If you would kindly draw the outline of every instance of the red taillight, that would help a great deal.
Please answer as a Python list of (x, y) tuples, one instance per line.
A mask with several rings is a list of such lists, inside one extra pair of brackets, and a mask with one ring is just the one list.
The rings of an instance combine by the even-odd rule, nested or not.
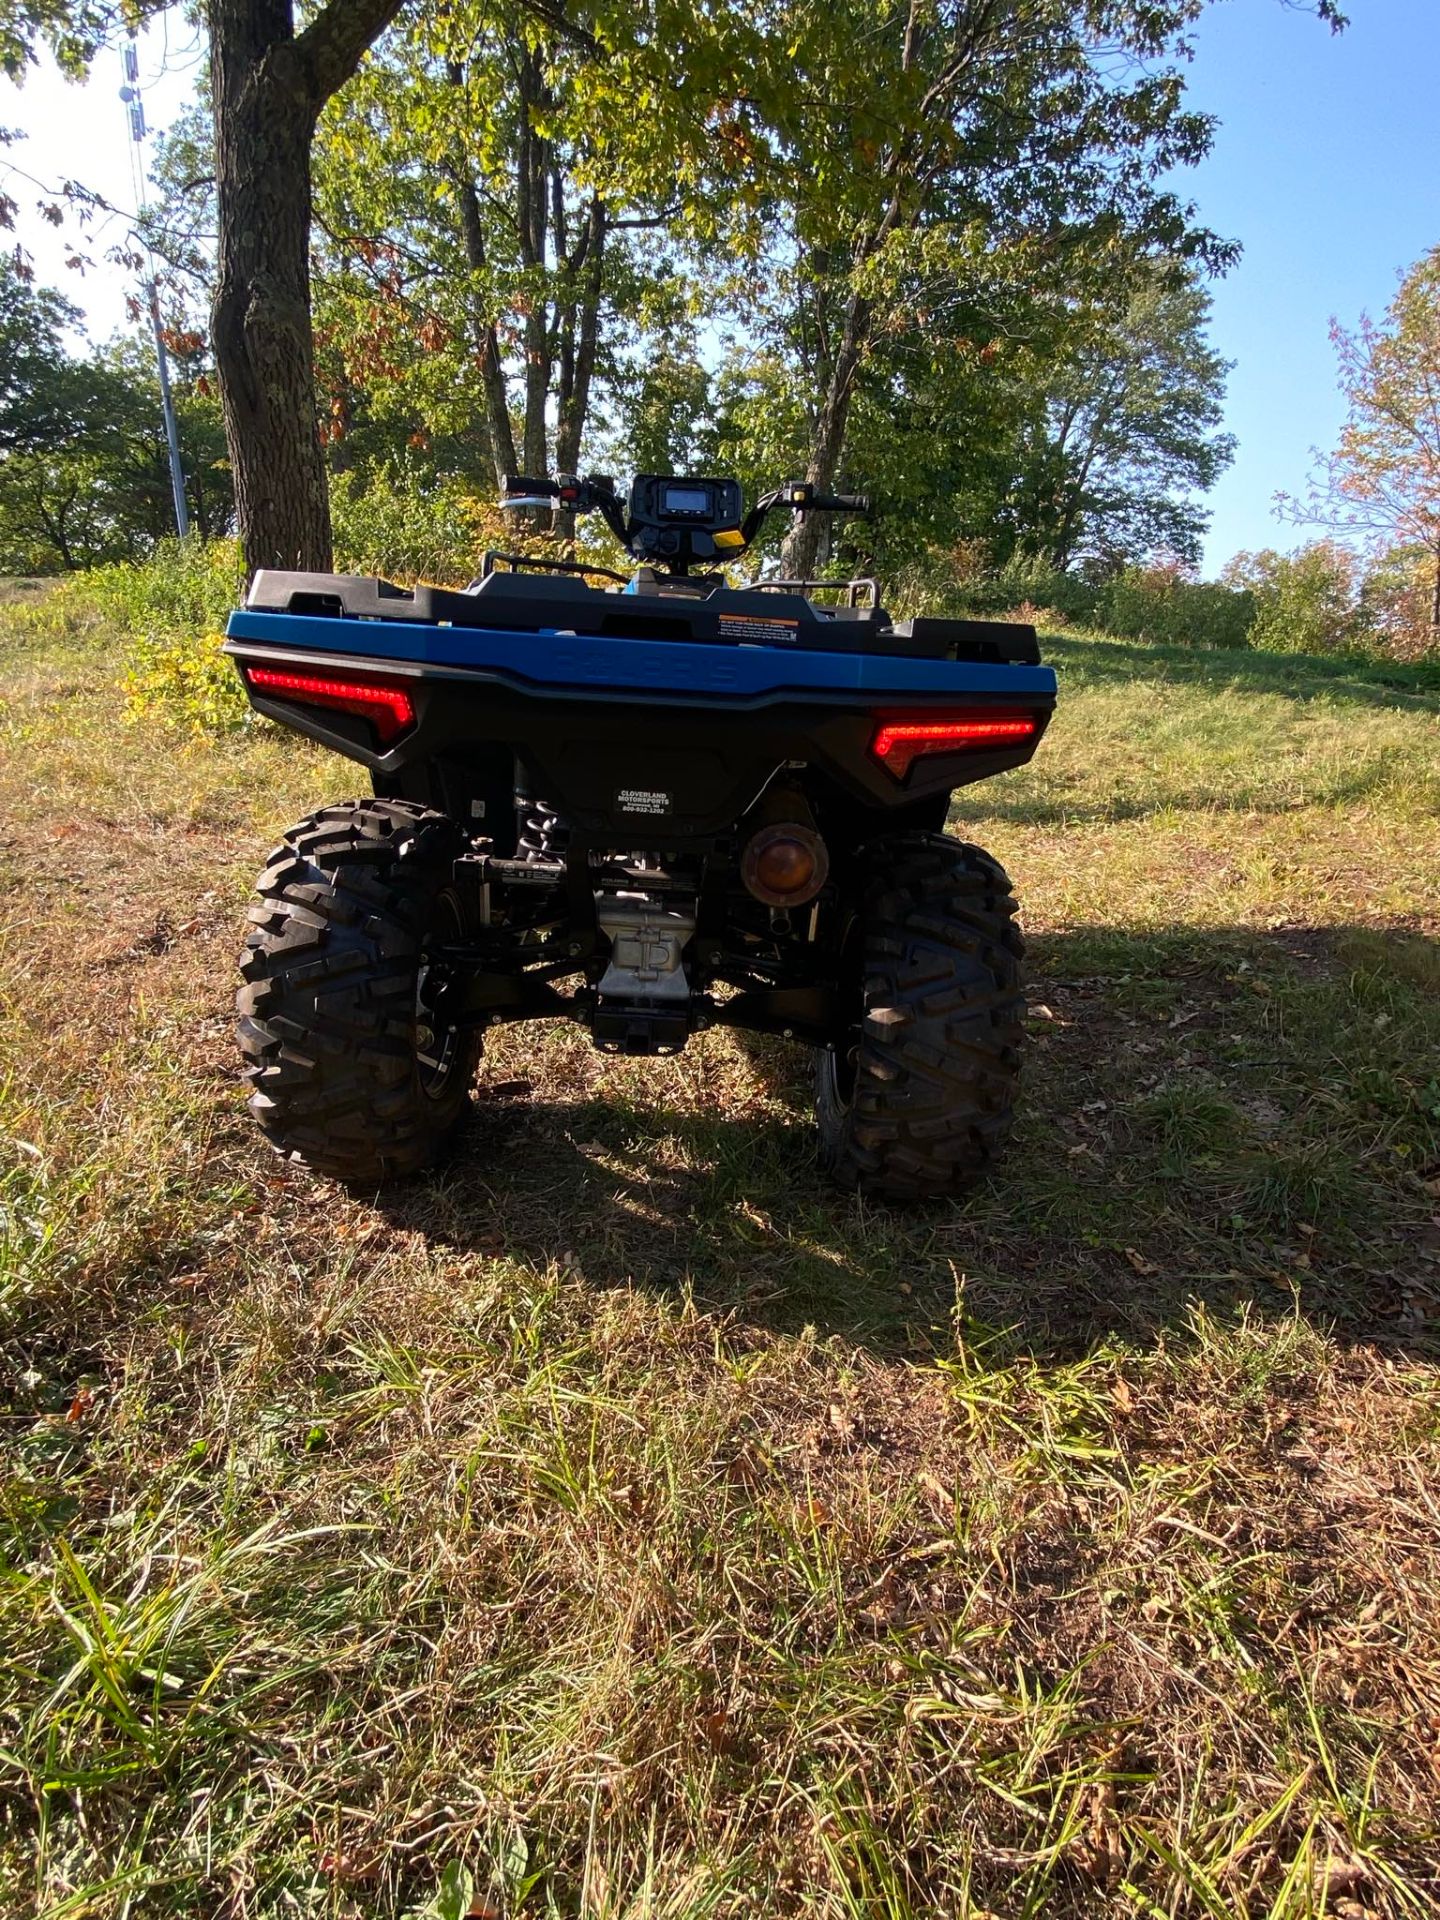
[(1038, 730), (1037, 716), (1032, 713), (1008, 713), (991, 711), (942, 719), (881, 722), (872, 740), (871, 751), (897, 779), (904, 779), (917, 757), (1013, 744), (1033, 738)]
[(304, 704), (322, 706), (358, 714), (372, 722), (381, 742), (388, 744), (415, 723), (415, 709), (409, 691), (404, 685), (382, 681), (356, 681), (283, 671), (250, 664), (245, 670), (248, 684), (257, 691), (274, 693)]

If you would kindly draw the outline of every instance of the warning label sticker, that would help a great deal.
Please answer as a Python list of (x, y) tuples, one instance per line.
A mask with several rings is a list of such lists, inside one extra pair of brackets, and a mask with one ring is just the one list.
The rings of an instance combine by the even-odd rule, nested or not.
[(718, 625), (721, 639), (739, 643), (782, 645), (794, 643), (798, 634), (798, 621), (746, 614), (720, 614)]
[(673, 798), (669, 792), (632, 789), (617, 790), (615, 801), (618, 811), (646, 815), (665, 815), (671, 813), (673, 806)]

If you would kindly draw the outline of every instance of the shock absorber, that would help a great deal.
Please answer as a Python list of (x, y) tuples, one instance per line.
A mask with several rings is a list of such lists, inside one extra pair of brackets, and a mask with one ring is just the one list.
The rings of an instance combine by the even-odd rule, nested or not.
[(517, 826), (517, 858), (532, 862), (563, 860), (568, 850), (570, 835), (569, 823), (546, 801), (530, 794), (521, 786), (517, 784), (515, 795)]

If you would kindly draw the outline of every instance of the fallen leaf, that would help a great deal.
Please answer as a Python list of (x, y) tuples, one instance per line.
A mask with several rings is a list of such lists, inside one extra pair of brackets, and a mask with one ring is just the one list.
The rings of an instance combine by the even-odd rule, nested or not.
[(935, 1475), (927, 1471), (921, 1471), (917, 1476), (917, 1484), (938, 1504), (948, 1511), (953, 1511), (954, 1503), (953, 1495)]
[(1158, 1266), (1147, 1260), (1134, 1247), (1127, 1247), (1124, 1252), (1133, 1268), (1138, 1274), (1148, 1277), (1157, 1275), (1161, 1270)]
[(379, 1853), (364, 1850), (326, 1849), (319, 1855), (319, 1871), (325, 1876), (345, 1884), (356, 1884), (373, 1881), (380, 1877), (382, 1862)]
[(724, 1707), (717, 1707), (701, 1716), (700, 1729), (706, 1743), (719, 1753), (732, 1753), (736, 1745), (736, 1737), (730, 1722), (730, 1715)]

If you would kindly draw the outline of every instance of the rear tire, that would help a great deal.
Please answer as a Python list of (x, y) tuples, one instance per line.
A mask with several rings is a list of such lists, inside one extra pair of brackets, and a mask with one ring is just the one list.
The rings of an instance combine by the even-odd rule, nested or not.
[(1024, 943), (1014, 918), (1018, 908), (1006, 872), (984, 850), (941, 835), (900, 835), (867, 848), (868, 880), (851, 927), (845, 959), (857, 1001), (857, 1022), (846, 1040), (817, 1054), (816, 1108), (821, 1164), (837, 1183), (885, 1200), (937, 1199), (961, 1194), (989, 1169), (1010, 1132), (1021, 1062), (1024, 1009), (1021, 975)]
[(428, 944), (463, 937), (465, 915), (453, 883), (453, 862), (466, 843), (454, 822), (411, 801), (380, 799), (329, 806), (289, 831), (261, 874), (240, 967), (244, 983), (237, 997), (238, 1035), (253, 1117), (279, 1154), (318, 1173), (367, 1188), (421, 1171), (446, 1146), (464, 1112), (480, 1051), (479, 1033), (439, 1026), (421, 1001)]

